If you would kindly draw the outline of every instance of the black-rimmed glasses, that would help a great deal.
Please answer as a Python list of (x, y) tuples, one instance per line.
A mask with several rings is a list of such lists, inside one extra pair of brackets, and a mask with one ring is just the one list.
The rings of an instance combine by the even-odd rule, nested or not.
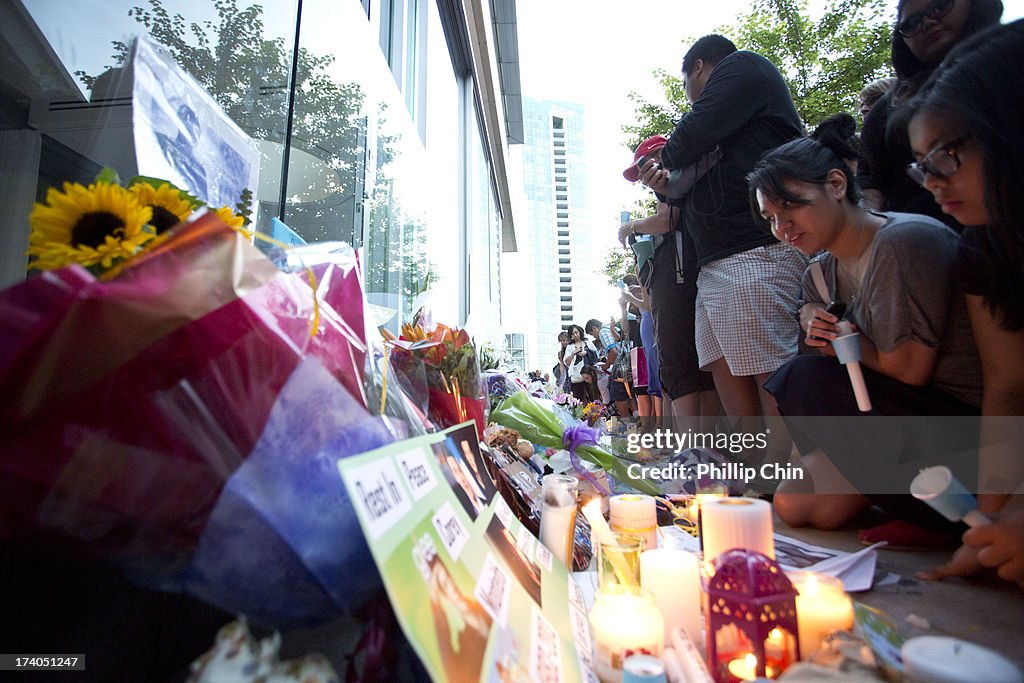
[(923, 11), (906, 18), (897, 24), (896, 29), (904, 38), (910, 38), (916, 35), (921, 29), (925, 17), (937, 21), (945, 17), (953, 7), (955, 0), (933, 0)]
[(964, 135), (933, 149), (919, 161), (908, 164), (906, 168), (907, 173), (914, 181), (923, 186), (927, 175), (942, 179), (948, 178), (957, 172), (963, 165), (958, 153), (960, 148), (970, 139), (971, 135)]

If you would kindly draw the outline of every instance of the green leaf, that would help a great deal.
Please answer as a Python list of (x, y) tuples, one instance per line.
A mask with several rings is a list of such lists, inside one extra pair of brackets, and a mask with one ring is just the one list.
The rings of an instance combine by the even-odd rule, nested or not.
[(112, 185), (120, 185), (120, 177), (116, 170), (110, 167), (104, 167), (95, 178), (95, 182), (100, 183), (106, 183)]

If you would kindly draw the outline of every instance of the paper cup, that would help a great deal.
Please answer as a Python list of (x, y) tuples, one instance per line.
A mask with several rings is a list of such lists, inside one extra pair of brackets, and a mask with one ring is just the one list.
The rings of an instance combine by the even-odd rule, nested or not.
[(910, 492), (916, 498), (925, 502), (949, 520), (956, 522), (961, 520), (970, 512), (977, 508), (977, 500), (958, 480), (954, 478), (951, 471), (946, 466), (936, 466), (922, 469), (910, 484)]
[(854, 333), (843, 335), (836, 338), (832, 341), (833, 348), (840, 363), (845, 365), (851, 362), (859, 362), (861, 359), (861, 353), (859, 341), (860, 334), (855, 332)]

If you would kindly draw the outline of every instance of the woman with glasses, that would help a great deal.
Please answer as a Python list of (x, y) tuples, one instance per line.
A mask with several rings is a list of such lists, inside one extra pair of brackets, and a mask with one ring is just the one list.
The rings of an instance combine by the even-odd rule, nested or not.
[[(918, 215), (872, 212), (859, 206), (860, 193), (844, 157), (850, 148), (841, 126), (811, 138), (796, 139), (764, 154), (748, 177), (753, 212), (779, 240), (807, 255), (824, 254), (809, 266), (802, 283), (804, 304), (798, 313), (808, 346), (824, 355), (800, 355), (779, 369), (763, 386), (774, 396), (791, 429), (807, 479), (781, 483), (774, 498), (776, 511), (790, 526), (842, 527), (872, 501), (896, 516), (939, 532), (926, 534), (904, 523), (887, 529), (890, 541), (905, 546), (942, 541), (948, 546), (958, 531), (909, 494), (909, 484), (921, 465), (914, 461), (921, 449), (929, 455), (953, 443), (927, 436), (891, 438), (877, 429), (893, 427), (897, 420), (819, 419), (860, 415), (847, 370), (836, 361), (831, 342), (839, 335), (839, 316), (825, 310), (832, 301), (846, 304), (846, 317), (860, 332), (861, 365), (875, 415), (977, 415), (981, 398), (981, 372), (962, 294), (951, 275), (958, 239), (956, 233), (932, 218)], [(977, 436), (967, 435), (960, 440), (969, 443)]]
[(949, 563), (926, 575), (926, 579), (966, 574), (985, 566), (996, 567), (1002, 577), (1024, 584), (1024, 460), (1020, 455), (1024, 429), (1019, 424), (1024, 413), (1024, 138), (1021, 133), (1024, 105), (1024, 20), (981, 34), (950, 54), (940, 70), (911, 104), (909, 134), (916, 161), (908, 167), (908, 173), (934, 196), (936, 204), (966, 226), (956, 258), (956, 270), (966, 295), (968, 311), (982, 361), (984, 379), (981, 472), (978, 509), (997, 520), (993, 525), (970, 530), (963, 539), (966, 544)]
[(907, 177), (903, 167), (913, 160), (907, 136), (908, 113), (905, 105), (946, 55), (956, 44), (979, 31), (998, 23), (1003, 11), (1001, 0), (899, 0), (897, 14), (897, 22), (892, 35), (892, 62), (898, 81), (895, 89), (881, 98), (865, 118), (861, 137), (862, 157), (857, 180), (864, 191), (866, 205), (871, 208), (929, 215), (938, 218), (958, 231), (959, 226), (952, 216), (941, 212), (927, 193)]

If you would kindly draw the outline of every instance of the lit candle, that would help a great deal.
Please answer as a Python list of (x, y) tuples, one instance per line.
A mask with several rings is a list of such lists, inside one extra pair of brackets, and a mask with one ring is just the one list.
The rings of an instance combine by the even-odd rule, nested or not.
[(800, 650), (802, 660), (808, 660), (820, 646), (828, 634), (838, 630), (847, 630), (853, 627), (854, 613), (852, 603), (848, 595), (843, 590), (842, 582), (836, 578), (812, 572), (794, 572), (788, 575), (799, 594), (796, 598)]
[[(758, 678), (757, 669), (757, 657), (752, 653), (748, 653), (743, 657), (731, 660), (728, 665), (728, 670), (730, 674), (741, 680), (748, 681), (752, 681)], [(774, 678), (776, 674), (772, 667), (766, 665), (765, 674), (767, 678)]]
[(590, 622), (593, 630), (595, 654), (595, 670), (600, 680), (606, 683), (617, 683), (621, 680), (624, 661), (629, 654), (648, 654), (660, 657), (663, 647), (663, 620), (649, 593), (635, 587), (617, 585), (610, 588), (598, 590), (590, 616)]
[(651, 593), (665, 621), (666, 633), (665, 640), (669, 643), (671, 631), (681, 626), (691, 638), (701, 640), (701, 597), (699, 563), (696, 555), (678, 549), (666, 547), (643, 552), (640, 557), (641, 586)]
[(785, 634), (780, 628), (776, 627), (771, 630), (765, 642), (766, 659), (780, 661), (784, 659), (786, 655), (786, 649)]
[(657, 513), (655, 500), (652, 496), (639, 494), (623, 494), (610, 497), (610, 525), (613, 531), (641, 536), (645, 539), (645, 548), (649, 550), (658, 548), (657, 523)]

